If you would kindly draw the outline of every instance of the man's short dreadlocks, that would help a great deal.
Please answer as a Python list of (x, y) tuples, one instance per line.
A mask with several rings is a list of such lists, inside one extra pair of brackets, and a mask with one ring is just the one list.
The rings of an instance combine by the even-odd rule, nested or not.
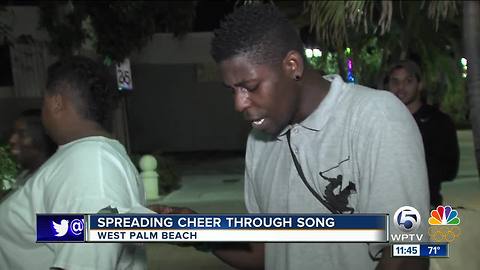
[(211, 45), (211, 55), (217, 63), (238, 55), (245, 55), (258, 64), (269, 64), (281, 62), (289, 51), (294, 50), (299, 52), (303, 57), (303, 44), (297, 30), (279, 10), (274, 6), (270, 4), (254, 4), (243, 6), (235, 10), (232, 14), (228, 15), (221, 24), (219, 29), (215, 30)]

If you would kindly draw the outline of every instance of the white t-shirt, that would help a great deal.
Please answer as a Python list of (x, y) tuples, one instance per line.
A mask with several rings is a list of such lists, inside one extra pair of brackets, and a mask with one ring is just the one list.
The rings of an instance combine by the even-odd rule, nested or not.
[[(276, 139), (254, 130), (250, 135), (247, 144), (245, 179), (245, 200), (248, 211), (252, 213), (331, 213), (328, 209), (314, 197), (301, 180), (293, 162), (285, 134), (291, 128), (291, 144), (307, 180), (314, 190), (343, 213), (389, 213), (391, 218), (399, 207), (408, 205), (417, 208), (424, 220), (418, 232), (426, 234), (429, 200), (426, 168), (422, 140), (418, 128), (412, 116), (401, 102), (389, 92), (370, 89), (362, 86), (344, 83), (339, 76), (325, 76), (331, 83), (329, 93), (314, 112), (300, 123), (286, 128)], [(384, 244), (346, 243), (267, 243), (265, 254), (266, 269), (282, 270), (287, 269), (374, 269), (377, 263), (371, 257), (377, 257)], [(390, 229), (392, 233), (400, 233), (394, 226), (390, 217)]]
[(118, 141), (102, 137), (86, 137), (60, 146), (57, 151), (27, 182), (0, 205), (0, 269), (13, 269), (17, 270), (28, 269), (48, 269), (52, 266), (69, 270), (82, 269), (146, 269), (146, 260), (143, 247), (114, 243), (36, 243), (36, 213), (96, 213), (107, 207), (116, 208), (120, 213), (127, 212), (134, 208), (139, 208), (146, 203), (143, 186), (136, 169), (128, 157), (124, 148)]

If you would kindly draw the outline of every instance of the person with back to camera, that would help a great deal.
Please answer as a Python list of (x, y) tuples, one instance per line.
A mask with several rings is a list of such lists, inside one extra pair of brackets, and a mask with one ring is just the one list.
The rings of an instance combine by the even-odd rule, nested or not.
[(138, 246), (115, 243), (36, 243), (36, 213), (106, 213), (121, 213), (128, 212), (145, 204), (143, 185), (123, 146), (106, 131), (103, 126), (114, 108), (117, 94), (114, 84), (114, 79), (104, 66), (82, 56), (74, 56), (57, 62), (49, 67), (46, 91), (43, 98), (42, 119), (46, 130), (58, 147), (54, 155), (30, 177), (29, 181), (4, 201), (0, 206), (0, 269), (64, 269), (69, 270), (82, 269), (146, 269), (144, 250)]

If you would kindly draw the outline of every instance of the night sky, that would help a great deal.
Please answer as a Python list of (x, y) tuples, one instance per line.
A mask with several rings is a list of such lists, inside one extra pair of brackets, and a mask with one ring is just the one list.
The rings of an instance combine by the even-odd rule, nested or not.
[(229, 1), (198, 1), (196, 9), (196, 16), (193, 27), (194, 27), (193, 32), (199, 32), (211, 31), (219, 27), (219, 23), (223, 18), (224, 16), (232, 12), (234, 7), (235, 1), (227, 0)]

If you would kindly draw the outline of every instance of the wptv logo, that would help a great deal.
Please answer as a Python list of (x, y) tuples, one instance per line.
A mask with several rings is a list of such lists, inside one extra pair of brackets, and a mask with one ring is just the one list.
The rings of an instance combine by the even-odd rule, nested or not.
[(390, 236), (392, 241), (399, 242), (420, 242), (423, 238), (424, 234), (419, 234), (413, 233), (420, 227), (421, 223), (421, 216), (417, 209), (413, 207), (409, 206), (403, 206), (398, 209), (395, 213), (393, 217), (393, 223), (396, 228), (405, 233), (397, 234), (391, 234)]
[[(458, 215), (458, 211), (453, 209), (450, 205), (444, 206), (440, 205), (435, 209), (430, 212), (430, 216), (428, 220), (429, 227), (428, 232), (430, 239), (435, 242), (451, 242), (460, 236), (461, 232), (459, 225), (461, 221)], [(396, 211), (393, 217), (393, 222), (396, 228), (405, 233), (403, 233), (390, 235), (392, 241), (399, 242), (421, 242), (423, 238), (423, 234), (419, 234), (415, 233), (421, 225), (421, 221), (422, 221), (420, 213), (414, 207), (408, 206), (403, 206)]]

